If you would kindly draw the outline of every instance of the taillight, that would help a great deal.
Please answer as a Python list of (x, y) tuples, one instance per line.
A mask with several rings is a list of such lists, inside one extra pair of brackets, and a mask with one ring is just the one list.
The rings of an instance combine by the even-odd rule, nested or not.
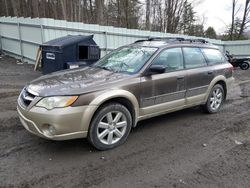
[(229, 70), (231, 74), (232, 73), (233, 73), (235, 68), (230, 64)]

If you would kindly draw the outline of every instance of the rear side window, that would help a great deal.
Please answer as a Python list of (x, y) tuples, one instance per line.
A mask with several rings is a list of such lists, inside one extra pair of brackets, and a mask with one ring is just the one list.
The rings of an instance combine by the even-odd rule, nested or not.
[(185, 62), (186, 68), (195, 68), (200, 67), (207, 66), (206, 60), (205, 59), (200, 49), (201, 48), (192, 48), (184, 47), (183, 49)]
[(221, 53), (219, 50), (213, 49), (207, 49), (206, 48), (202, 49), (202, 50), (207, 58), (208, 59), (208, 63), (211, 64), (217, 64), (225, 62), (225, 58)]

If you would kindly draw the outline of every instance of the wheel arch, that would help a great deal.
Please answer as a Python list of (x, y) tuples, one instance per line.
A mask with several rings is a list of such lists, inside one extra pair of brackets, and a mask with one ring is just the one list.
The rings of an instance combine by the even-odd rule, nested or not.
[(223, 76), (220, 75), (220, 76), (215, 77), (211, 82), (209, 86), (207, 91), (208, 91), (205, 98), (205, 101), (207, 101), (207, 100), (212, 88), (217, 84), (219, 84), (223, 87), (224, 91), (224, 99), (226, 99), (227, 93), (227, 79)]
[(223, 87), (224, 91), (224, 101), (226, 99), (227, 93), (227, 86), (225, 81), (221, 80), (217, 82), (216, 81), (215, 85), (219, 84)]
[(135, 96), (131, 93), (127, 91), (123, 90), (112, 90), (110, 91), (105, 93), (95, 98), (89, 105), (93, 105), (97, 106), (97, 107), (93, 113), (91, 119), (92, 119), (99, 109), (104, 105), (114, 102), (124, 105), (130, 112), (132, 117), (133, 122), (132, 126), (134, 127), (137, 123), (139, 112), (139, 104)]

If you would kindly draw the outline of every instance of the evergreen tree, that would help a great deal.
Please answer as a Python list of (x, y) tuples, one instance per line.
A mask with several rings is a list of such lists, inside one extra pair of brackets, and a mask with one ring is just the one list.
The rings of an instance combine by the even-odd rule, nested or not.
[(205, 32), (205, 37), (213, 39), (216, 39), (217, 37), (217, 35), (213, 27), (208, 27), (206, 31)]
[(181, 16), (181, 21), (179, 27), (179, 32), (185, 34), (189, 34), (193, 33), (194, 28), (193, 27), (194, 24), (196, 20), (195, 17), (195, 13), (194, 11), (191, 3), (187, 3), (189, 2), (187, 1), (184, 2), (184, 7), (183, 12)]

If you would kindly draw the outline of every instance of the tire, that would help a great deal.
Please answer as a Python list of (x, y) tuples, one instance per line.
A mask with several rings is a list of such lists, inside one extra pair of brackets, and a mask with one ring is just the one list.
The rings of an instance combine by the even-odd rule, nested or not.
[(93, 118), (88, 132), (88, 140), (96, 149), (101, 150), (106, 150), (114, 148), (124, 143), (126, 140), (130, 132), (132, 125), (132, 118), (130, 113), (126, 107), (118, 103), (110, 103), (106, 105), (105, 105), (99, 109)]
[(224, 98), (225, 94), (224, 88), (219, 84), (216, 84), (211, 90), (206, 103), (203, 107), (206, 112), (211, 114), (216, 113), (219, 111), (224, 101), (225, 97)]
[(240, 68), (243, 70), (245, 70), (249, 69), (249, 65), (250, 66), (248, 62), (244, 62), (240, 64)]

